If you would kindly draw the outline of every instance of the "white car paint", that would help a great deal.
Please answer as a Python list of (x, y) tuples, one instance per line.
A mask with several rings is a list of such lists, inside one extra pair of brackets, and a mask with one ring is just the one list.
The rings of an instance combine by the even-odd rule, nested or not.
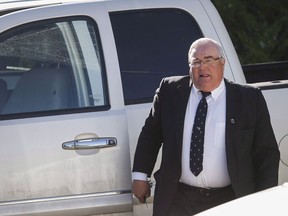
[(280, 216), (286, 216), (287, 214), (288, 187), (288, 182), (283, 184), (263, 191), (257, 193), (240, 198), (218, 206), (205, 211), (201, 213), (197, 214), (197, 216), (231, 216), (229, 215), (238, 216), (250, 215), (269, 216), (275, 215)]

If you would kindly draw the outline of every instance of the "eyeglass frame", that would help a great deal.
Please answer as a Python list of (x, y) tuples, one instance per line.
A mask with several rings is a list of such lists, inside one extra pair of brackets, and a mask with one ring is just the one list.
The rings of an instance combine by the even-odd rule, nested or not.
[(190, 63), (189, 61), (189, 66), (195, 68), (199, 68), (201, 65), (201, 63), (206, 66), (209, 66), (213, 64), (218, 60), (224, 58), (221, 56), (217, 58), (211, 57), (213, 56), (207, 56), (209, 57), (204, 57), (204, 59), (202, 60), (196, 60), (196, 62), (195, 62)]

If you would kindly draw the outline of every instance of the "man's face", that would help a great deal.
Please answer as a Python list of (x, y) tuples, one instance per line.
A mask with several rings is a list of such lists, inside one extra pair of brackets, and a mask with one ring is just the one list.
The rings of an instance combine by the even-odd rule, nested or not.
[[(217, 88), (220, 84), (223, 78), (224, 74), (224, 69), (225, 59), (221, 58), (219, 53), (215, 45), (210, 43), (204, 44), (200, 45), (192, 50), (192, 59), (190, 59), (190, 73), (191, 78), (196, 88), (202, 91), (210, 92)], [(193, 67), (193, 63), (200, 63), (200, 66), (196, 64)], [(208, 61), (206, 64), (201, 61)]]

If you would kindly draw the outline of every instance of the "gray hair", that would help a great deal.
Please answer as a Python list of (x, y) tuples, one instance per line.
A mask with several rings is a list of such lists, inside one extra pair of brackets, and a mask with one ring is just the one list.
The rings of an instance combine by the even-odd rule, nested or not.
[(198, 39), (191, 44), (188, 54), (188, 63), (190, 63), (190, 59), (192, 58), (192, 50), (196, 48), (197, 46), (210, 43), (214, 44), (216, 47), (220, 56), (219, 57), (225, 58), (223, 49), (221, 45), (216, 41), (212, 39), (208, 38), (202, 38)]

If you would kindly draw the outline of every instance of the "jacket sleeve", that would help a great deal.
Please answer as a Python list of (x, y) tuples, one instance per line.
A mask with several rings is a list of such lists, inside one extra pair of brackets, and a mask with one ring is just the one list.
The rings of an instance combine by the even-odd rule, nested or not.
[(139, 137), (134, 158), (134, 162), (132, 172), (139, 172), (146, 173), (150, 177), (154, 167), (158, 154), (158, 153), (163, 141), (162, 135), (161, 114), (161, 96), (165, 83), (165, 77), (161, 82), (159, 87), (156, 91), (153, 101), (153, 105), (143, 127)]
[(257, 191), (261, 190), (278, 185), (278, 172), (279, 166), (280, 154), (276, 140), (270, 120), (270, 117), (266, 102), (261, 92), (258, 88), (258, 95), (257, 105), (258, 109), (257, 116), (257, 120), (254, 137), (254, 154), (253, 159), (254, 157), (255, 177), (256, 189)]

